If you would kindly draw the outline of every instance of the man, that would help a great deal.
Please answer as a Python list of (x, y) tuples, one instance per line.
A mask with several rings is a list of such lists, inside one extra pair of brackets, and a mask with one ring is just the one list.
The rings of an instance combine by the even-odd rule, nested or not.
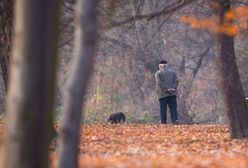
[(156, 73), (155, 75), (156, 83), (156, 88), (158, 97), (160, 104), (160, 109), (161, 123), (166, 124), (166, 117), (167, 105), (168, 105), (170, 110), (171, 118), (173, 124), (178, 124), (177, 105), (176, 97), (177, 89), (179, 82), (176, 73), (172, 70), (167, 67), (167, 62), (166, 60), (162, 60), (159, 64), (159, 69)]

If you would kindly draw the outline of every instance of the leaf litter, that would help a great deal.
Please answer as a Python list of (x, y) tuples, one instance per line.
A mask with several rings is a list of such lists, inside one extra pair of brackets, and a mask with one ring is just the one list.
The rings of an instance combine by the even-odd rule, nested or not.
[[(131, 124), (109, 125), (102, 125), (85, 125), (81, 127), (81, 131), (79, 164), (80, 168), (101, 168), (105, 167), (112, 168), (163, 168), (228, 168), (233, 167), (244, 168), (248, 168), (248, 139), (231, 139), (229, 135), (229, 128), (225, 125), (178, 125), (144, 124)], [(54, 168), (57, 166), (57, 153), (55, 149), (55, 152), (51, 152), (51, 162)]]

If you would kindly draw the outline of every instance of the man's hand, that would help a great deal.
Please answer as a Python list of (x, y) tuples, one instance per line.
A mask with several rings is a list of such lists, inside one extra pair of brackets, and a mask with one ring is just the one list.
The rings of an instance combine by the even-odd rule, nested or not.
[(171, 94), (172, 94), (176, 91), (175, 90), (174, 88), (170, 88), (166, 90)]
[(168, 91), (170, 92), (174, 92), (176, 90), (173, 88), (169, 88)]

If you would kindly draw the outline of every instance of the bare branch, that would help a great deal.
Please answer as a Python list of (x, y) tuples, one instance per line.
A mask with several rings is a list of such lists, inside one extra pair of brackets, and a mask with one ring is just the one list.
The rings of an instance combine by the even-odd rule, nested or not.
[(113, 23), (112, 24), (110, 28), (121, 26), (121, 25), (126, 24), (135, 20), (138, 20), (147, 19), (147, 21), (149, 21), (154, 18), (158, 16), (166, 15), (172, 13), (177, 10), (182, 8), (187, 5), (197, 0), (178, 0), (178, 1), (168, 6), (164, 7), (161, 11), (153, 13), (146, 14), (142, 15), (136, 15), (132, 17), (125, 20), (119, 22)]

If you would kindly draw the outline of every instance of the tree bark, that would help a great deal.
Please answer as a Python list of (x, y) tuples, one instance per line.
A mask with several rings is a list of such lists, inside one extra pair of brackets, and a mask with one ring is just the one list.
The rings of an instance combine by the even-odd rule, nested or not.
[(80, 137), (79, 135), (81, 118), (82, 118), (83, 101), (93, 64), (93, 59), (95, 54), (96, 36), (96, 8), (97, 0), (79, 0), (77, 5), (75, 27), (74, 59), (73, 68), (71, 76), (67, 90), (66, 90), (64, 111), (61, 129), (61, 142), (59, 148), (59, 168), (74, 168), (78, 167), (78, 157), (79, 151), (78, 146)]
[[(237, 66), (235, 57), (234, 44), (234, 38), (222, 33), (218, 36), (219, 50), (219, 65), (216, 67), (219, 67), (220, 74), (222, 78), (222, 84), (225, 101), (227, 108), (228, 115), (230, 120), (231, 136), (233, 138), (240, 138), (248, 136), (248, 110), (246, 105), (244, 92), (241, 84), (240, 77)], [(225, 24), (224, 16), (226, 12), (230, 10), (231, 6), (230, 4), (230, 0), (219, 0), (220, 8), (220, 25)]]
[(1, 24), (0, 31), (0, 62), (2, 73), (2, 75), (4, 83), (5, 91), (7, 91), (8, 82), (9, 66), (10, 51), (11, 45), (10, 47), (11, 42), (10, 40), (11, 38), (13, 14), (13, 0), (1, 0), (0, 5), (0, 26)]
[(49, 126), (51, 126), (54, 97), (56, 62), (57, 38), (57, 29), (59, 1), (53, 0), (24, 0), (15, 2), (15, 10), (12, 58), (10, 65), (11, 67), (9, 88), (7, 98), (7, 115), (5, 145), (5, 160), (4, 167), (9, 168), (41, 168), (48, 167)]

